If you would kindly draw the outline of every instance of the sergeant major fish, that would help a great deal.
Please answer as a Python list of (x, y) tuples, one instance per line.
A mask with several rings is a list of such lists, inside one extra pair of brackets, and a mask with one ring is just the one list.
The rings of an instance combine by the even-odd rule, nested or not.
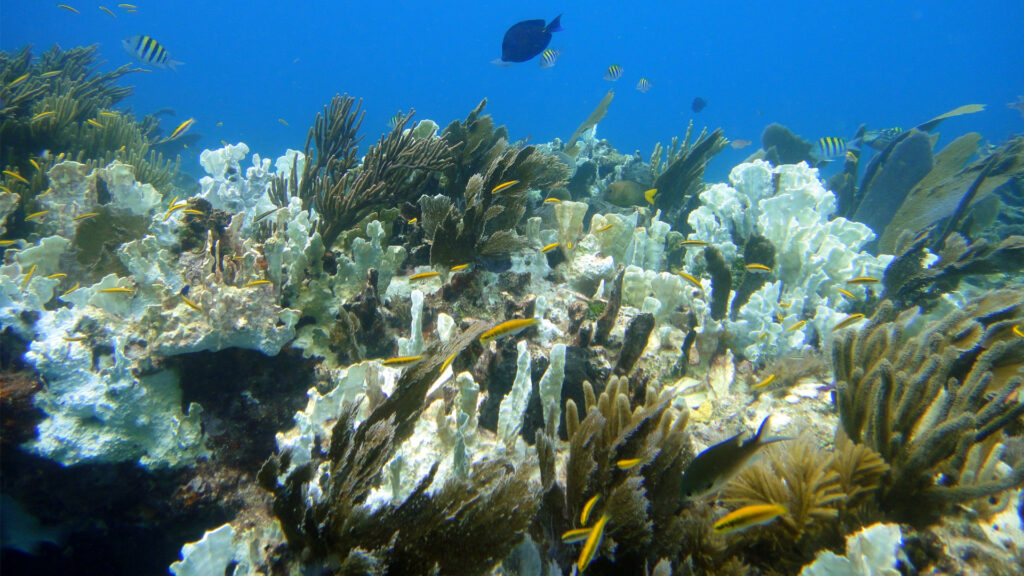
[(176, 72), (176, 67), (184, 63), (170, 59), (170, 55), (164, 47), (151, 37), (144, 35), (136, 35), (122, 41), (122, 45), (127, 53), (141, 63), (162, 69), (170, 69)]

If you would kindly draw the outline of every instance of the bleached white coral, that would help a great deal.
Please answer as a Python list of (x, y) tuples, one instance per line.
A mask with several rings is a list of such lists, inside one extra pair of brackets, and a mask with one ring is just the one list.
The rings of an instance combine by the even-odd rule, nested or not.
[(36, 405), (48, 416), (37, 426), (37, 438), (27, 445), (30, 450), (67, 465), (89, 461), (104, 462), (138, 461), (143, 466), (156, 468), (186, 464), (205, 453), (199, 419), (201, 408), (192, 403), (185, 414), (181, 409), (181, 392), (176, 374), (167, 370), (136, 376), (134, 358), (145, 349), (145, 343), (118, 317), (95, 307), (77, 305), (42, 313), (38, 323), (39, 336), (31, 343), (25, 356), (48, 384), (35, 398)]
[(800, 571), (800, 576), (896, 576), (901, 573), (895, 567), (899, 548), (902, 544), (902, 536), (899, 525), (877, 523), (847, 537), (846, 556), (839, 556), (830, 551), (820, 552), (813, 563), (806, 566)]
[[(862, 296), (865, 288), (845, 287), (846, 281), (857, 276), (881, 277), (892, 256), (875, 256), (860, 249), (876, 236), (867, 226), (841, 218), (831, 218), (836, 209), (836, 197), (823, 186), (816, 170), (803, 163), (776, 167), (760, 160), (736, 166), (730, 174), (731, 186), (717, 183), (700, 194), (702, 205), (690, 213), (687, 220), (693, 230), (688, 239), (703, 241), (715, 246), (729, 264), (740, 257), (737, 247), (756, 234), (765, 237), (775, 248), (775, 264), (770, 277), (733, 315), (734, 320), (712, 321), (708, 306), (694, 306), (704, 310), (701, 330), (708, 334), (724, 330), (734, 338), (732, 345), (743, 350), (746, 358), (753, 360), (801, 349), (814, 339), (814, 334), (827, 335), (844, 317), (849, 304), (837, 289), (844, 288)], [(686, 257), (685, 271), (697, 277), (702, 275), (701, 251), (690, 251)]]
[(0, 236), (6, 233), (6, 229), (5, 224), (8, 216), (14, 212), (18, 208), (20, 200), (20, 195), (4, 190), (0, 190)]

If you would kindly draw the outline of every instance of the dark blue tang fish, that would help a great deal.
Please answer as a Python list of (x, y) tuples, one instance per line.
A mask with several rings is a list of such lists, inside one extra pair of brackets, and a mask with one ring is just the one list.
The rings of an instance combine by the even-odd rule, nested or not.
[(544, 21), (539, 19), (522, 21), (509, 28), (503, 38), (501, 62), (525, 62), (542, 53), (547, 47), (552, 37), (552, 33), (561, 31), (560, 20), (561, 14), (546, 25)]

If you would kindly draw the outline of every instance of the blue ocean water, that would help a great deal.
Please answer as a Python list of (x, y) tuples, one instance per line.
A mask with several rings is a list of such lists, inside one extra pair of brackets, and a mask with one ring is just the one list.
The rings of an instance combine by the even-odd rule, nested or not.
[[(466, 115), (484, 96), (497, 123), (506, 125), (513, 139), (532, 137), (532, 143), (567, 138), (611, 87), (617, 94), (597, 133), (623, 152), (638, 150), (647, 158), (655, 143), (681, 134), (692, 117), (697, 127), (723, 127), (728, 138), (758, 141), (764, 125), (778, 121), (809, 140), (829, 135), (850, 137), (862, 122), (870, 128), (909, 127), (966, 103), (988, 104), (986, 112), (949, 121), (939, 130), (945, 138), (976, 130), (994, 144), (1024, 129), (1024, 118), (1004, 105), (1024, 92), (1024, 43), (1020, 42), (1020, 0), (944, 1), (749, 1), (612, 3), (608, 2), (268, 2), (136, 1), (137, 13), (128, 13), (110, 3), (115, 19), (91, 3), (69, 2), (80, 14), (58, 8), (56, 2), (1, 0), (0, 5), (0, 49), (11, 50), (30, 42), (40, 51), (55, 43), (68, 47), (97, 43), (108, 68), (131, 62), (120, 40), (141, 33), (157, 39), (183, 65), (176, 73), (165, 69), (127, 77), (136, 93), (122, 104), (142, 114), (171, 106), (177, 113), (166, 130), (194, 116), (192, 132), (204, 135), (197, 148), (218, 148), (221, 140), (247, 143), (252, 151), (271, 157), (302, 146), (312, 119), (333, 94), (345, 92), (364, 99), (366, 143), (374, 141), (395, 111), (415, 108), (418, 118), (430, 118), (442, 125)], [(561, 12), (564, 31), (555, 34), (550, 46), (562, 52), (554, 68), (541, 69), (536, 59), (509, 67), (494, 66), (506, 28), (523, 19), (553, 19)], [(751, 151), (726, 149), (715, 161), (708, 178), (716, 181)], [(622, 65), (625, 74), (615, 83), (601, 79), (609, 64)], [(692, 113), (690, 103), (698, 95), (710, 103), (701, 114)], [(635, 90), (641, 76), (653, 85), (646, 94)], [(197, 163), (185, 157), (182, 167), (195, 172)]]

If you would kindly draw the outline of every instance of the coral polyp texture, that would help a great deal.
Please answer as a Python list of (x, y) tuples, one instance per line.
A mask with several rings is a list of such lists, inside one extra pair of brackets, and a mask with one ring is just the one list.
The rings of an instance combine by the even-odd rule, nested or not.
[[(894, 255), (877, 252), (870, 226), (838, 215), (840, 202), (809, 162), (780, 163), (776, 145), (731, 169), (728, 183), (706, 182), (705, 168), (729, 144), (721, 130), (688, 131), (645, 162), (596, 137), (596, 124), (612, 106), (610, 93), (570, 142), (518, 143), (484, 111), (486, 101), (445, 128), (401, 112), (378, 141), (362, 150), (363, 101), (338, 95), (314, 117), (304, 146), (266, 157), (239, 141), (196, 152), (192, 167), (204, 175), (184, 187), (162, 159), (141, 162), (158, 142), (156, 122), (109, 111), (102, 136), (89, 136), (68, 97), (99, 115), (125, 96), (112, 82), (132, 69), (74, 76), (54, 87), (39, 80), (28, 52), (2, 56), (5, 106), (3, 130), (22, 135), (25, 120), (55, 107), (53, 139), (84, 151), (4, 149), (5, 183), (0, 193), (0, 311), (4, 393), (3, 445), (17, 456), (2, 475), (27, 532), (45, 546), (55, 539), (38, 521), (84, 538), (84, 525), (149, 526), (180, 559), (160, 555), (154, 562), (176, 574), (881, 574), (912, 561), (915, 571), (970, 571), (1023, 554), (1019, 511), (1024, 454), (1024, 308), (1013, 260), (1023, 241), (971, 236), (980, 213), (944, 209), (941, 225), (901, 222)], [(43, 59), (71, 69), (91, 60), (89, 51), (46, 52)], [(110, 477), (138, 478), (141, 489), (111, 496)], [(1001, 167), (1017, 166), (1014, 146), (993, 152)], [(965, 175), (941, 180), (947, 201), (956, 184), (972, 185)], [(952, 537), (975, 553), (955, 555), (941, 544)], [(69, 501), (68, 521), (40, 502)], [(1020, 182), (990, 167), (994, 183)], [(843, 179), (843, 194), (856, 194), (856, 179)]]

